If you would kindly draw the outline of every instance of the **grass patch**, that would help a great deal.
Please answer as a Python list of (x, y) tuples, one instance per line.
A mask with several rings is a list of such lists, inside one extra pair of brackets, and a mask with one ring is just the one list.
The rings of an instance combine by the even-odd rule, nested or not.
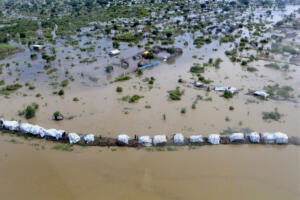
[(168, 91), (169, 95), (169, 98), (172, 100), (181, 100), (181, 97), (184, 93), (184, 91), (180, 91), (180, 88), (178, 87), (177, 86), (175, 90), (172, 90)]
[(68, 151), (73, 151), (74, 149), (72, 145), (66, 144), (55, 144), (52, 148), (53, 150)]
[(117, 77), (114, 82), (120, 82), (129, 80), (132, 78), (129, 76), (119, 76), (121, 77)]
[(13, 92), (21, 88), (23, 86), (19, 84), (11, 84), (13, 85), (8, 85), (0, 90), (0, 94), (4, 95), (8, 95)]
[(274, 63), (268, 63), (270, 64), (266, 64), (263, 66), (277, 70), (280, 70), (280, 66), (278, 64)]
[(279, 121), (282, 115), (282, 114), (279, 113), (276, 107), (275, 110), (271, 112), (263, 112), (262, 114), (262, 118), (265, 120), (270, 120)]

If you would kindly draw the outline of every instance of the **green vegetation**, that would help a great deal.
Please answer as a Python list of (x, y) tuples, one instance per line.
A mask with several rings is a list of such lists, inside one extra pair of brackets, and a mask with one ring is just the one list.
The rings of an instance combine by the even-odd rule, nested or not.
[(169, 98), (172, 100), (181, 100), (181, 97), (184, 93), (184, 91), (180, 91), (180, 88), (178, 87), (177, 86), (175, 90), (172, 90), (168, 91), (169, 95)]
[(68, 151), (73, 151), (74, 149), (72, 145), (68, 144), (55, 144), (52, 148), (53, 150)]
[(137, 101), (145, 96), (139, 96), (141, 95), (134, 94), (134, 95), (130, 97), (131, 96), (126, 95), (128, 96), (123, 96), (122, 99), (122, 101), (127, 101), (128, 103), (132, 103), (139, 102)]
[(253, 67), (247, 67), (247, 71), (252, 72), (258, 71), (257, 68)]
[(8, 95), (17, 90), (21, 88), (23, 86), (19, 84), (11, 84), (13, 85), (8, 85), (0, 90), (0, 95)]
[(279, 84), (275, 84), (275, 85), (272, 86), (272, 85), (265, 86), (264, 89), (267, 93), (273, 96), (278, 95), (276, 96), (282, 97), (286, 99), (289, 98), (293, 98), (293, 95), (291, 94), (290, 93), (295, 90), (292, 87), (288, 86), (284, 86), (280, 87)]
[(1, 43), (1, 40), (0, 43), (0, 60), (5, 58), (5, 56), (14, 54), (15, 53), (19, 52), (25, 50), (19, 47), (15, 46), (14, 46), (7, 44), (5, 44)]
[(26, 109), (18, 113), (21, 117), (22, 116), (24, 115), (26, 119), (30, 119), (35, 117), (36, 110), (40, 107), (39, 106), (37, 103), (32, 103), (32, 104), (27, 106)]
[(57, 121), (65, 119), (64, 118), (64, 117), (62, 113), (59, 112), (61, 111), (57, 111), (53, 113), (53, 119)]
[(270, 120), (279, 121), (282, 115), (282, 114), (279, 113), (276, 107), (275, 110), (271, 112), (263, 112), (262, 114), (262, 118), (265, 120)]
[(61, 86), (64, 87), (68, 86), (69, 82), (68, 80), (64, 80), (61, 82)]
[(123, 88), (119, 86), (116, 88), (116, 92), (117, 92), (119, 93), (123, 91)]
[(193, 73), (203, 73), (205, 71), (204, 67), (201, 67), (199, 63), (194, 63), (192, 67), (190, 67), (190, 72)]
[(225, 90), (223, 96), (224, 98), (228, 99), (233, 97), (233, 93), (227, 90)]
[(274, 63), (269, 63), (271, 64), (266, 64), (263, 66), (270, 68), (278, 70), (280, 70), (280, 66), (278, 64)]
[(113, 66), (106, 66), (105, 69), (106, 73), (111, 73), (113, 70)]
[(120, 82), (129, 80), (132, 78), (129, 76), (119, 76), (121, 77), (117, 77), (114, 82)]

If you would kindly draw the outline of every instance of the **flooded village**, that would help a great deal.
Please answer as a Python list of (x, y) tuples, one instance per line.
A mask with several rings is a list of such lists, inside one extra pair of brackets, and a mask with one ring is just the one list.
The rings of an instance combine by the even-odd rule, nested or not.
[(0, 171), (0, 190), (4, 199), (76, 199), (91, 198), (118, 199), (232, 199), (299, 199), (300, 165), (299, 161), (300, 71), (300, 2), (296, 0), (248, 0), (216, 1), (188, 0), (184, 1), (148, 0), (127, 1), (123, 0), (4, 0), (0, 1)]

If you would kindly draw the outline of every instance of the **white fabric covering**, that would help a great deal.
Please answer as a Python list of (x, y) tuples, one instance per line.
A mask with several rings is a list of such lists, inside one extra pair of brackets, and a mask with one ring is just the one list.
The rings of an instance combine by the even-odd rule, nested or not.
[(27, 134), (37, 135), (41, 135), (39, 136), (44, 137), (45, 131), (45, 129), (37, 125), (33, 125), (28, 123), (22, 123), (20, 126), (20, 131)]
[(16, 121), (3, 121), (3, 128), (7, 129), (11, 131), (17, 131), (19, 127), (19, 123)]
[(244, 134), (242, 133), (232, 133), (229, 137), (230, 142), (232, 142), (244, 140)]
[(45, 130), (45, 136), (52, 137), (56, 138), (57, 140), (62, 138), (63, 134), (65, 131), (63, 130), (49, 129), (47, 130)]
[(192, 143), (200, 143), (204, 142), (202, 135), (193, 135), (189, 137), (189, 141)]
[(262, 140), (265, 142), (263, 143), (272, 144), (275, 142), (274, 134), (266, 132), (262, 134)]
[(200, 87), (204, 85), (200, 82), (196, 82), (195, 85), (196, 87)]
[(220, 144), (220, 135), (216, 134), (210, 134), (208, 137), (208, 142), (212, 144), (216, 144), (214, 145), (219, 144)]
[(157, 135), (155, 136), (154, 136), (153, 140), (153, 144), (156, 145), (162, 145), (166, 143), (167, 141), (166, 135)]
[(263, 91), (256, 91), (255, 90), (254, 95), (258, 96), (262, 96), (262, 97), (266, 98), (270, 95), (269, 94)]
[(89, 134), (85, 136), (84, 135), (84, 139), (87, 143), (94, 142), (94, 134)]
[(78, 134), (74, 133), (69, 133), (68, 136), (70, 144), (76, 143), (80, 141), (80, 136)]
[(125, 134), (122, 134), (118, 136), (117, 139), (118, 141), (124, 143), (124, 144), (128, 144), (129, 142), (130, 137), (129, 136)]
[(152, 138), (151, 140), (150, 136), (142, 136), (138, 138), (138, 142), (139, 144), (143, 144), (145, 146), (151, 146), (152, 142)]
[(279, 132), (275, 132), (277, 133), (274, 133), (274, 137), (276, 145), (277, 144), (287, 144), (288, 142), (288, 138), (287, 134)]
[(260, 137), (259, 133), (255, 132), (251, 132), (249, 135), (249, 138), (252, 143), (259, 143), (260, 141)]
[(175, 133), (173, 138), (174, 140), (174, 144), (181, 145), (185, 144), (184, 143), (184, 137), (182, 133)]
[(217, 91), (230, 91), (231, 93), (235, 93), (237, 90), (237, 88), (232, 87), (228, 86), (230, 87), (226, 86), (217, 86), (217, 88), (216, 86), (214, 90)]

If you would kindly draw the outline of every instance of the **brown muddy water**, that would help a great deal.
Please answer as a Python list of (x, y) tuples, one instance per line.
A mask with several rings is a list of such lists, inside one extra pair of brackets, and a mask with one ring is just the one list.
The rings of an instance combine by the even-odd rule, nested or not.
[[(102, 45), (93, 53), (79, 52), (58, 42), (56, 46), (57, 52), (57, 60), (62, 59), (60, 64), (56, 61), (50, 65), (59, 68), (55, 79), (49, 79), (45, 72), (39, 73), (46, 63), (40, 59), (31, 62), (29, 49), (0, 62), (0, 63), (19, 62), (18, 66), (13, 64), (8, 68), (4, 67), (0, 80), (5, 79), (6, 84), (11, 84), (17, 77), (23, 85), (27, 80), (37, 88), (32, 91), (24, 87), (7, 98), (0, 96), (0, 116), (11, 119), (26, 121), (18, 112), (34, 101), (40, 105), (35, 118), (28, 121), (47, 128), (59, 128), (69, 132), (86, 133), (115, 137), (122, 132), (131, 136), (165, 134), (169, 136), (176, 132), (181, 132), (185, 135), (218, 133), (227, 128), (248, 128), (261, 132), (283, 131), (290, 136), (300, 136), (300, 117), (299, 103), (283, 101), (262, 101), (244, 94), (251, 90), (262, 90), (265, 85), (272, 85), (276, 83), (293, 87), (295, 100), (300, 101), (300, 67), (292, 64), (288, 73), (264, 67), (265, 61), (255, 61), (248, 66), (256, 67), (259, 71), (254, 73), (248, 72), (238, 64), (232, 64), (224, 54), (225, 50), (232, 49), (228, 44), (219, 45), (217, 41), (196, 50), (192, 45), (193, 41), (191, 33), (177, 38), (175, 46), (184, 48), (184, 54), (171, 63), (163, 63), (149, 70), (145, 70), (142, 78), (131, 73), (132, 80), (112, 84), (109, 82), (124, 72), (132, 72), (137, 66), (130, 58), (131, 66), (125, 70), (119, 67), (114, 67), (114, 72), (108, 77), (104, 70), (104, 66), (120, 61), (121, 57), (128, 58), (142, 49), (130, 48), (121, 42), (121, 56), (110, 59), (101, 48), (111, 48), (111, 41), (97, 41), (95, 46)], [(75, 147), (74, 151), (70, 152), (52, 150), (54, 143), (16, 138), (17, 142), (11, 142), (12, 135), (0, 135), (0, 194), (3, 199), (87, 199), (95, 198), (108, 199), (249, 199), (300, 199), (300, 148), (296, 146), (236, 145), (205, 146), (190, 151), (188, 147), (183, 147), (174, 152), (148, 152), (144, 149), (116, 148), (112, 149), (97, 147)], [(242, 89), (233, 99), (227, 100), (214, 91), (208, 92), (187, 87), (177, 82), (180, 78), (189, 83), (193, 82), (193, 76), (188, 72), (191, 65), (197, 62), (202, 63), (207, 62), (210, 57), (215, 58), (220, 57), (223, 61), (218, 69), (210, 68), (205, 73), (205, 77), (215, 81), (211, 84), (217, 86), (228, 85)], [(64, 98), (51, 93), (60, 89), (54, 89), (48, 83), (65, 80), (65, 69), (76, 79), (65, 90)], [(262, 119), (262, 112), (270, 112), (276, 108), (283, 116), (279, 122), (267, 122)], [(173, 90), (178, 86), (185, 90), (181, 101), (173, 102), (168, 100), (168, 90)], [(144, 96), (138, 103), (129, 104), (120, 100), (123, 96), (137, 94)], [(52, 121), (52, 114), (59, 109), (65, 116), (76, 116), (71, 120), (65, 120), (58, 122)], [(82, 53), (82, 58), (95, 56), (99, 61), (89, 64), (83, 64), (76, 58), (76, 53)], [(211, 97), (213, 101), (198, 101), (195, 111), (191, 107), (198, 94), (205, 98)], [(152, 76), (156, 79), (152, 90), (142, 79)], [(117, 86), (124, 87), (121, 95), (115, 91)], [(184, 39), (190, 43), (188, 47), (183, 46)], [(42, 98), (35, 98), (36, 93), (42, 93)], [(179, 113), (182, 108), (186, 108), (186, 114)], [(74, 102), (73, 97), (78, 97), (80, 101)], [(31, 63), (33, 67), (29, 68), (25, 62)], [(234, 106), (234, 111), (229, 111), (229, 106)], [(67, 61), (66, 56), (75, 57)], [(145, 105), (150, 105), (151, 109), (146, 109)], [(166, 121), (162, 117), (165, 113)], [(75, 67), (70, 67), (73, 62)]]
[(0, 191), (3, 199), (87, 199), (95, 198), (108, 199), (234, 199), (299, 199), (300, 192), (299, 187), (300, 176), (299, 171), (300, 160), (299, 147), (291, 145), (287, 146), (239, 145), (206, 146), (191, 150), (184, 148), (174, 152), (148, 152), (142, 149), (117, 148), (115, 152), (107, 148), (95, 147), (82, 147), (76, 146), (73, 152), (53, 151), (50, 142), (40, 142), (40, 140), (24, 141), (16, 137), (17, 144), (7, 142), (11, 137), (1, 135), (0, 148)]

